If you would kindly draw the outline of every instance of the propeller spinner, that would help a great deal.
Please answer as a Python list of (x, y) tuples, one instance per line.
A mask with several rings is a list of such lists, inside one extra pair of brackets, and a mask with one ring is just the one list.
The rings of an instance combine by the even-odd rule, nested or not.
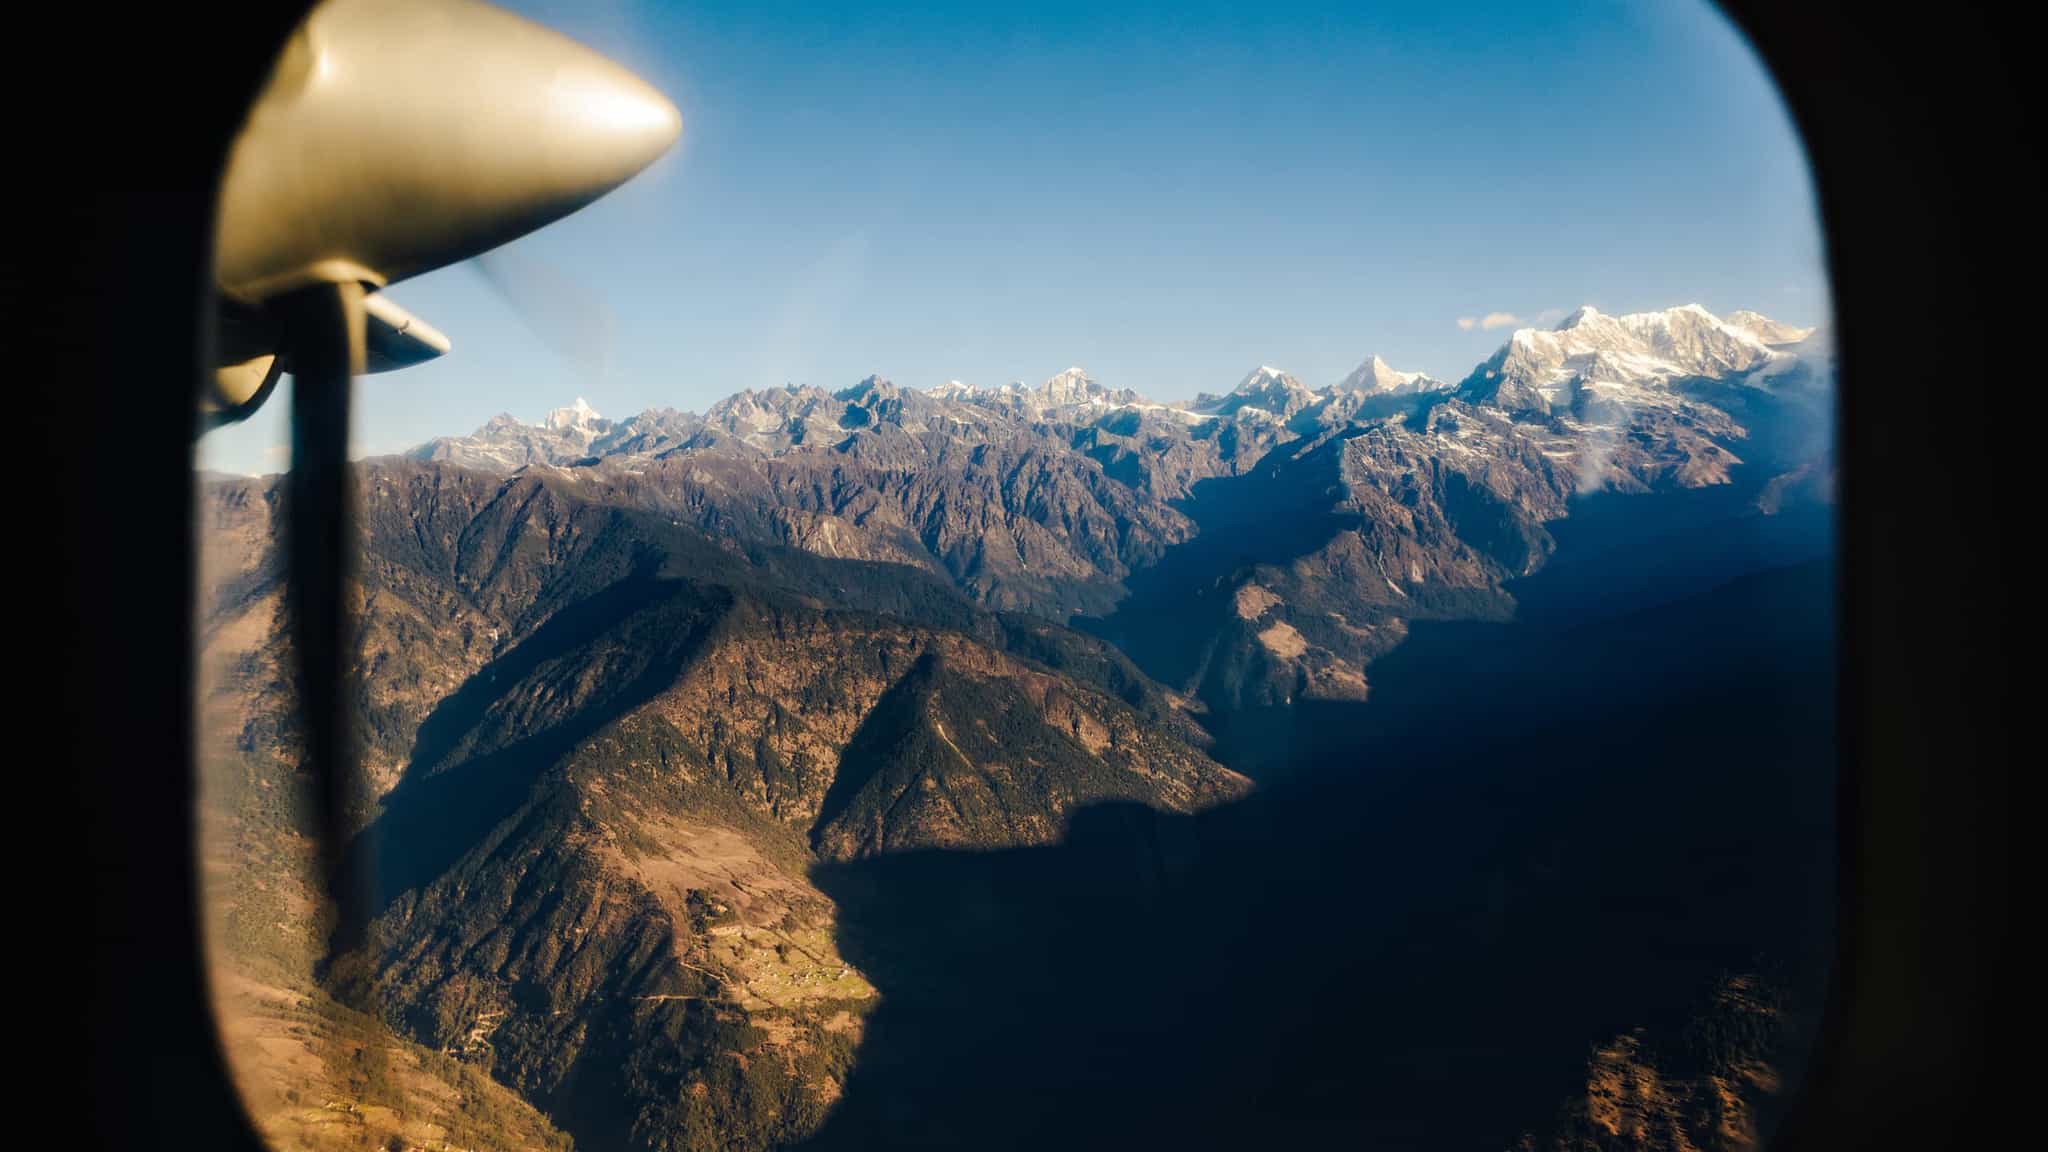
[(600, 197), (649, 165), (678, 139), (681, 116), (662, 94), (612, 61), (535, 23), (474, 0), (326, 0), (293, 35), (232, 150), (222, 193), (215, 271), (223, 293), (250, 305), (306, 284), (354, 281), (378, 287), (473, 256), (557, 219)]
[[(214, 260), (220, 296), (216, 376), (202, 401), (208, 427), (245, 418), (261, 405), (291, 363), (275, 300), (308, 286), (359, 283), (372, 292), (410, 276), (468, 259), (574, 211), (631, 178), (671, 147), (680, 134), (681, 118), (671, 101), (631, 72), (553, 31), (477, 0), (327, 0), (316, 7), (288, 41), (232, 148), (221, 192)], [(372, 295), (366, 303), (367, 372), (387, 370), (445, 353), (448, 340), (389, 301)]]

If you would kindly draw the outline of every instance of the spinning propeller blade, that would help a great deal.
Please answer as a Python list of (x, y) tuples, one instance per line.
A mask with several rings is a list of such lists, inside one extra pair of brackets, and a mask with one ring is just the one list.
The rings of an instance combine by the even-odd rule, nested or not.
[(307, 767), (315, 777), (324, 854), (340, 916), (337, 952), (359, 939), (370, 910), (368, 877), (339, 863), (356, 803), (346, 675), (353, 632), (346, 601), (354, 543), (353, 490), (347, 458), (352, 380), (361, 372), (404, 366), (448, 351), (447, 338), (377, 294), (390, 283), (476, 256), (576, 210), (640, 172), (674, 144), (682, 126), (675, 106), (634, 74), (546, 28), (476, 0), (324, 0), (291, 37), (231, 150), (222, 187), (215, 253), (221, 357), (207, 408), (209, 425), (244, 418), (268, 399), (282, 371), (292, 374), (291, 467), (286, 483), (287, 608), (304, 713)]

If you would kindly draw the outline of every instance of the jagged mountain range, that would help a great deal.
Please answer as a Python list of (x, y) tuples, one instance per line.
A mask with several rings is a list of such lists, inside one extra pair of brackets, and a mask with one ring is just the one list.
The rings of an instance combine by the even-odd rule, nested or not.
[[(1428, 734), (1389, 738), (1380, 668), (1428, 629), (1569, 616), (1532, 589), (1584, 589), (1655, 588), (1648, 604), (1706, 591), (1708, 581), (1826, 552), (1801, 533), (1826, 514), (1832, 370), (1823, 333), (1689, 307), (1617, 318), (1583, 308), (1552, 331), (1522, 330), (1457, 384), (1367, 361), (1322, 390), (1263, 366), (1226, 394), (1161, 404), (1068, 369), (1036, 387), (906, 389), (874, 376), (835, 394), (808, 387), (739, 392), (698, 415), (661, 409), (613, 422), (580, 401), (532, 425), (509, 417), (357, 469), (364, 544), (357, 577), (356, 748), (365, 771), (349, 868), (380, 909), (369, 939), (324, 959), (319, 931), (262, 909), (315, 906), (278, 573), (276, 482), (218, 478), (207, 484), (203, 627), (212, 864), (235, 961), (296, 996), (381, 1019), (401, 1066), (482, 1068), (515, 1102), (495, 1105), (499, 1134), (566, 1131), (588, 1148), (776, 1147), (870, 1123), (903, 1142), (887, 1076), (825, 1126), (870, 1047), (913, 1069), (876, 989), (911, 1006), (930, 969), (887, 959), (919, 934), (995, 967), (1014, 962), (1015, 911), (935, 905), (931, 923), (865, 887), (904, 862), (963, 856), (1007, 872), (1059, 860), (1072, 823), (1094, 810), (1154, 812), (1145, 841), (1195, 836), (1203, 864), (1165, 878), (1144, 866), (1101, 893), (1170, 892), (1173, 906), (1206, 923), (1211, 876), (1248, 901), (1314, 781), (1376, 739), (1379, 756), (1426, 756)], [(1177, 1018), (1173, 980), (1155, 976), (1146, 1011)], [(1625, 1020), (1600, 1014), (1572, 1044), (1608, 1044)], [(1415, 835), (1376, 792), (1370, 820), (1387, 835)], [(312, 1124), (281, 1103), (258, 1120), (287, 1136)], [(1754, 755), (1738, 723), (1700, 749)], [(377, 1105), (400, 1113), (446, 1088), (429, 1086)], [(960, 863), (917, 883), (948, 885), (986, 870)], [(1342, 796), (1316, 827), (1345, 844)], [(1511, 917), (1532, 932), (1552, 907), (1538, 902)], [(1763, 1091), (1715, 1085), (1742, 1112)], [(1226, 965), (1220, 937), (1187, 953)], [(870, 909), (864, 928), (843, 919), (852, 898)], [(1427, 685), (1393, 684), (1408, 711)]]
[(1033, 388), (976, 389), (954, 382), (923, 392), (871, 377), (835, 395), (808, 386), (736, 393), (699, 416), (665, 410), (607, 422), (580, 403), (531, 426), (501, 416), (470, 436), (435, 440), (409, 455), (493, 470), (547, 468), (594, 501), (642, 508), (739, 539), (777, 543), (824, 555), (914, 565), (952, 582), (981, 604), (1058, 618), (1113, 616), (1131, 578), (1202, 534), (1214, 541), (1259, 525), (1280, 532), (1348, 525), (1296, 550), (1253, 547), (1261, 560), (1288, 564), (1214, 574), (1238, 621), (1211, 611), (1208, 654), (1155, 667), (1178, 688), (1194, 691), (1220, 658), (1233, 696), (1362, 695), (1365, 663), (1399, 639), (1408, 620), (1509, 611), (1505, 582), (1532, 573), (1553, 548), (1548, 529), (1577, 495), (1723, 485), (1746, 458), (1777, 481), (1769, 500), (1824, 487), (1833, 369), (1824, 334), (1741, 311), (1723, 319), (1691, 305), (1616, 318), (1583, 307), (1552, 330), (1521, 329), (1456, 386), (1370, 358), (1342, 382), (1318, 391), (1272, 366), (1255, 369), (1227, 394), (1167, 405), (1100, 384), (1075, 367)]
[(888, 450), (875, 442), (940, 434), (981, 442), (1040, 425), (1053, 429), (1179, 427), (1184, 438), (1199, 439), (1212, 424), (1293, 424), (1293, 431), (1328, 428), (1366, 413), (1375, 398), (1437, 394), (1519, 415), (1556, 418), (1577, 429), (1626, 425), (1640, 408), (1683, 409), (1691, 391), (1704, 382), (1733, 383), (1781, 394), (1801, 386), (1825, 388), (1832, 382), (1831, 356), (1824, 332), (1785, 325), (1746, 310), (1718, 318), (1696, 304), (1666, 310), (1613, 317), (1583, 306), (1550, 330), (1523, 328), (1456, 386), (1420, 372), (1399, 371), (1371, 355), (1341, 381), (1319, 391), (1274, 366), (1256, 367), (1226, 394), (1198, 394), (1194, 401), (1158, 403), (1127, 389), (1111, 389), (1074, 366), (1031, 388), (1019, 382), (988, 390), (952, 381), (924, 390), (900, 388), (877, 374), (835, 394), (806, 385), (737, 393), (697, 414), (661, 408), (615, 422), (599, 416), (582, 398), (531, 425), (502, 414), (468, 436), (437, 438), (406, 455), (500, 471), (541, 463), (561, 467), (642, 462), (686, 455), (752, 452), (773, 457), (813, 449), (871, 458)]

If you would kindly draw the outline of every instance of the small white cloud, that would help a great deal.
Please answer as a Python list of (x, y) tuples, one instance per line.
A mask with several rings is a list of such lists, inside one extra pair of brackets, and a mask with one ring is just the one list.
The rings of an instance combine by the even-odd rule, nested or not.
[(1507, 327), (1531, 325), (1539, 327), (1547, 327), (1562, 319), (1567, 313), (1562, 309), (1550, 308), (1529, 317), (1506, 311), (1493, 311), (1480, 316), (1461, 316), (1456, 319), (1457, 328), (1464, 331), (1481, 330), (1490, 331)]
[(1478, 317), (1468, 316), (1458, 317), (1456, 321), (1458, 328), (1465, 331), (1477, 329), (1490, 330), (1514, 325), (1520, 322), (1520, 317), (1513, 313), (1500, 311), (1494, 311)]

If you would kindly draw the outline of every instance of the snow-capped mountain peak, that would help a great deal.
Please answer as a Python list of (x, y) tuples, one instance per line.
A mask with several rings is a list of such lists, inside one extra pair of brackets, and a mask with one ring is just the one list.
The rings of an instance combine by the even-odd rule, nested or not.
[(532, 424), (503, 413), (494, 417), (470, 437), (439, 438), (407, 453), (422, 459), (446, 460), (468, 466), (507, 471), (534, 464), (546, 464), (589, 455), (594, 444), (614, 431), (614, 423), (602, 417), (584, 398), (578, 397), (573, 404), (553, 409)]
[(1144, 399), (1131, 389), (1110, 389), (1098, 382), (1083, 369), (1077, 366), (1058, 373), (1033, 390), (1020, 386), (1007, 386), (996, 394), (1028, 409), (1043, 413), (1083, 406), (1108, 407), (1145, 403)]
[(1774, 347), (1800, 344), (1814, 334), (1818, 330), (1810, 327), (1804, 328), (1779, 322), (1750, 310), (1737, 310), (1724, 318), (1724, 322), (1749, 333), (1763, 343)]
[(853, 402), (896, 398), (900, 393), (896, 386), (889, 380), (879, 374), (870, 374), (855, 385), (835, 394), (837, 399)]
[(1423, 372), (1405, 372), (1394, 369), (1376, 354), (1368, 357), (1336, 387), (1338, 391), (1390, 395), (1409, 394), (1437, 390), (1447, 385)]
[[(1602, 314), (1593, 305), (1585, 304), (1569, 313), (1553, 327), (1553, 331), (1564, 331), (1577, 327), (1583, 323), (1601, 318)], [(1518, 330), (1512, 335), (1520, 335), (1522, 330)]]
[(572, 405), (553, 409), (543, 418), (542, 426), (557, 431), (584, 430), (593, 429), (603, 419), (584, 397), (578, 396)]
[(1696, 303), (1659, 311), (1610, 316), (1589, 305), (1577, 309), (1554, 329), (1521, 328), (1461, 386), (1466, 396), (1518, 412), (1555, 412), (1583, 406), (1589, 399), (1630, 405), (1671, 403), (1670, 385), (1687, 379), (1706, 378), (1760, 383), (1784, 373), (1798, 357), (1779, 346), (1802, 339), (1807, 331), (1776, 323), (1754, 313), (1741, 313), (1742, 321), (1720, 318)]
[(1046, 405), (1056, 407), (1083, 401), (1102, 390), (1083, 368), (1075, 365), (1053, 376), (1039, 386), (1040, 397)]
[(1316, 402), (1316, 395), (1296, 378), (1280, 369), (1269, 365), (1261, 365), (1245, 375), (1235, 388), (1208, 409), (1216, 414), (1228, 415), (1252, 409), (1283, 420)]

